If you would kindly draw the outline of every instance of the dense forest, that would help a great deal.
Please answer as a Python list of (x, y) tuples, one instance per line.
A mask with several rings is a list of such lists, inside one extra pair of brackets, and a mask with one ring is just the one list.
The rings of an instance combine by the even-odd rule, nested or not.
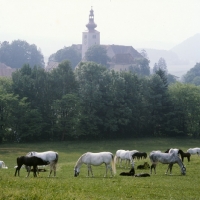
[(170, 85), (166, 73), (163, 69), (158, 69), (154, 74), (147, 76), (141, 76), (132, 72), (122, 71), (118, 72), (107, 68), (94, 62), (83, 62), (73, 71), (69, 61), (64, 61), (56, 68), (51, 71), (45, 71), (45, 69), (37, 66), (31, 68), (28, 63), (13, 73), (11, 78), (0, 77), (0, 142), (19, 142), (42, 141), (51, 141), (85, 139), (100, 139), (121, 138), (140, 137), (163, 136), (175, 137), (180, 136), (190, 136), (195, 137), (199, 136), (200, 122), (200, 87), (192, 84), (176, 82)]

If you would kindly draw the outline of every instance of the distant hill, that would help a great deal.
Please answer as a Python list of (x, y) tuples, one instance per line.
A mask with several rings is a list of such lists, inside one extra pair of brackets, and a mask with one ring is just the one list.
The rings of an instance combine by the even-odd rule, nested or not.
[(181, 43), (172, 48), (171, 51), (172, 51), (177, 54), (180, 59), (184, 61), (195, 62), (200, 62), (200, 33), (199, 33), (185, 40)]
[[(192, 68), (193, 68), (196, 63), (196, 62), (200, 62), (200, 33), (197, 34), (185, 40), (181, 43), (177, 45), (170, 50), (147, 49), (144, 48), (147, 53), (148, 57), (150, 61), (150, 65), (151, 69), (153, 68), (154, 64), (158, 62), (158, 61), (161, 57), (164, 58), (167, 64), (168, 72), (177, 76), (180, 77), (185, 74)], [(138, 49), (139, 53), (143, 49)]]
[[(178, 56), (175, 52), (166, 50), (150, 49), (145, 49), (145, 50), (150, 61), (150, 66), (153, 67), (155, 63), (158, 63), (158, 61), (161, 57), (164, 58), (168, 66), (169, 65), (179, 65), (186, 64), (186, 63), (180, 60)], [(138, 50), (140, 53), (142, 49), (138, 49)]]

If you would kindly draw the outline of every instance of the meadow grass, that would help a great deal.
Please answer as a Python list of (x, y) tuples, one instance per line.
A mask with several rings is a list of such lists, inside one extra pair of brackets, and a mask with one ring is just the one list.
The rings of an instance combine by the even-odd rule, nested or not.
[[(96, 200), (111, 199), (115, 200), (132, 199), (168, 199), (172, 200), (181, 199), (200, 199), (199, 194), (200, 177), (199, 173), (200, 159), (197, 155), (191, 155), (191, 162), (184, 160), (187, 170), (186, 176), (181, 175), (179, 166), (176, 164), (173, 166), (172, 175), (164, 175), (168, 165), (158, 164), (157, 169), (157, 175), (153, 174), (149, 177), (141, 178), (119, 176), (120, 172), (125, 171), (129, 171), (129, 169), (119, 168), (117, 165), (117, 173), (114, 178), (108, 177), (104, 179), (105, 167), (104, 165), (93, 167), (94, 178), (90, 178), (86, 177), (87, 173), (87, 169), (86, 165), (82, 165), (80, 175), (74, 178), (74, 166), (79, 157), (84, 153), (88, 151), (94, 152), (109, 151), (115, 154), (116, 150), (120, 149), (124, 149), (144, 151), (148, 153), (153, 150), (159, 150), (164, 151), (170, 148), (181, 148), (185, 153), (188, 148), (199, 147), (200, 139), (188, 139), (146, 138), (144, 139), (116, 140), (102, 141), (79, 141), (57, 142), (22, 144), (6, 144), (0, 145), (0, 160), (3, 160), (9, 169), (0, 169), (0, 199), (19, 200), (36, 200), (40, 199), (49, 200), (53, 199), (56, 200), (70, 199), (75, 200)], [(46, 151), (49, 150), (57, 151), (59, 154), (59, 159), (57, 169), (57, 176), (48, 178), (49, 170), (47, 166), (47, 172), (41, 172), (39, 177), (34, 178), (32, 173), (26, 178), (27, 173), (24, 168), (20, 170), (20, 177), (14, 177), (16, 161), (17, 156), (24, 155), (30, 151)], [(149, 158), (137, 161), (135, 163), (136, 173), (149, 173), (149, 170), (137, 170), (137, 165), (142, 164), (146, 161), (150, 163)]]

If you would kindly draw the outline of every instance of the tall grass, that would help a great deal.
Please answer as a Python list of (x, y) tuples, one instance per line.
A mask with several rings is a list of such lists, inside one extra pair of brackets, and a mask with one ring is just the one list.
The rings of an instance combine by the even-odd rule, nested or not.
[[(74, 177), (74, 173), (73, 168), (78, 158), (84, 153), (88, 151), (96, 152), (105, 151), (111, 151), (114, 155), (117, 149), (127, 149), (131, 150), (136, 149), (140, 151), (145, 151), (148, 153), (153, 150), (159, 150), (164, 151), (169, 148), (180, 148), (185, 152), (188, 148), (193, 147), (200, 146), (199, 140), (189, 139), (175, 139), (157, 138), (149, 139), (139, 139), (107, 141), (70, 142), (19, 144), (5, 144), (0, 146), (0, 160), (4, 161), (9, 169), (0, 169), (0, 199), (7, 199), (11, 200), (24, 199), (42, 199), (46, 200), (57, 199), (78, 199), (76, 200), (89, 199), (93, 200), (100, 199), (148, 199), (200, 199), (199, 194), (200, 174), (199, 176), (200, 158), (196, 155), (192, 155), (191, 162), (184, 160), (187, 170), (186, 176), (180, 175), (180, 168), (176, 163), (173, 167), (172, 175), (164, 175), (168, 165), (159, 164), (157, 167), (157, 175), (153, 174), (149, 177), (144, 178), (126, 177), (118, 176), (121, 171), (129, 171), (129, 169), (119, 168), (117, 165), (117, 173), (115, 177), (110, 177), (104, 178), (105, 169), (104, 165), (93, 167), (94, 178), (90, 178), (86, 177), (87, 173), (87, 168), (84, 164), (81, 168), (81, 172), (78, 177)], [(17, 157), (25, 154), (30, 151), (46, 151), (49, 150), (58, 151), (59, 157), (57, 172), (57, 177), (52, 177), (48, 178), (49, 168), (47, 172), (41, 172), (39, 177), (34, 178), (32, 173), (29, 178), (25, 177), (27, 173), (24, 168), (20, 170), (20, 177), (14, 177), (16, 161)], [(142, 164), (146, 161), (149, 162), (149, 158), (135, 162), (135, 166)], [(149, 172), (148, 170), (136, 170), (136, 173)]]

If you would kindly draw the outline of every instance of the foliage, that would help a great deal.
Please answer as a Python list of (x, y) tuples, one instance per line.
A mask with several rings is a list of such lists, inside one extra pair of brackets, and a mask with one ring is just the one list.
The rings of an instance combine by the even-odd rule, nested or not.
[(94, 45), (90, 47), (85, 54), (85, 59), (88, 61), (92, 61), (105, 66), (108, 66), (107, 63), (109, 61), (109, 57), (107, 56), (107, 52), (105, 48), (106, 47), (104, 47), (100, 45)]
[(139, 75), (145, 76), (149, 76), (150, 74), (150, 70), (149, 63), (150, 61), (145, 58), (137, 58), (137, 60), (136, 58), (134, 62), (136, 62), (129, 67), (129, 71), (132, 71), (130, 72), (135, 73)]
[(196, 65), (187, 72), (185, 76), (184, 74), (184, 82), (187, 83), (191, 83), (195, 85), (200, 85), (200, 63), (196, 63)]
[(199, 116), (200, 110), (200, 103), (199, 105), (200, 99), (200, 88), (190, 84), (177, 83), (175, 84), (170, 86), (169, 90), (170, 96), (173, 102), (174, 108), (176, 115), (175, 114), (176, 126), (176, 131), (182, 135), (186, 135), (199, 136), (200, 128), (200, 114)]
[(53, 54), (49, 57), (49, 61), (55, 61), (60, 63), (64, 61), (65, 60), (69, 60), (73, 69), (76, 67), (81, 60), (81, 54), (72, 46), (70, 47), (64, 47), (64, 48), (59, 50), (55, 53)]
[(40, 51), (41, 50), (38, 50), (36, 45), (34, 44), (29, 44), (25, 41), (19, 40), (15, 40), (10, 44), (9, 42), (5, 41), (1, 43), (0, 50), (0, 62), (1, 62), (12, 68), (21, 68), (24, 64), (28, 64), (32, 67), (36, 65), (42, 67), (44, 67), (44, 58)]
[(181, 84), (175, 83), (169, 85), (168, 74), (164, 71), (160, 69), (154, 74), (150, 76), (141, 76), (134, 73), (123, 71), (118, 72), (108, 69), (104, 66), (93, 62), (81, 62), (74, 72), (69, 61), (64, 61), (56, 68), (51, 71), (46, 71), (41, 67), (25, 65), (14, 72), (11, 79), (0, 78), (0, 125), (1, 129), (0, 138), (1, 142), (13, 141), (17, 142), (44, 141), (55, 141), (72, 139), (77, 140), (96, 138), (121, 138), (138, 137), (161, 136), (191, 136), (195, 137), (199, 136), (199, 87), (194, 85)]
[(168, 84), (172, 84), (177, 82), (177, 81), (175, 76), (171, 74), (167, 74), (167, 76)]
[(160, 69), (166, 72), (167, 74), (167, 65), (165, 59), (161, 57), (158, 61), (158, 63), (155, 63), (153, 69), (153, 73), (157, 73), (155, 72), (158, 71)]
[(140, 53), (144, 58), (148, 59), (148, 55), (145, 49), (142, 49)]

